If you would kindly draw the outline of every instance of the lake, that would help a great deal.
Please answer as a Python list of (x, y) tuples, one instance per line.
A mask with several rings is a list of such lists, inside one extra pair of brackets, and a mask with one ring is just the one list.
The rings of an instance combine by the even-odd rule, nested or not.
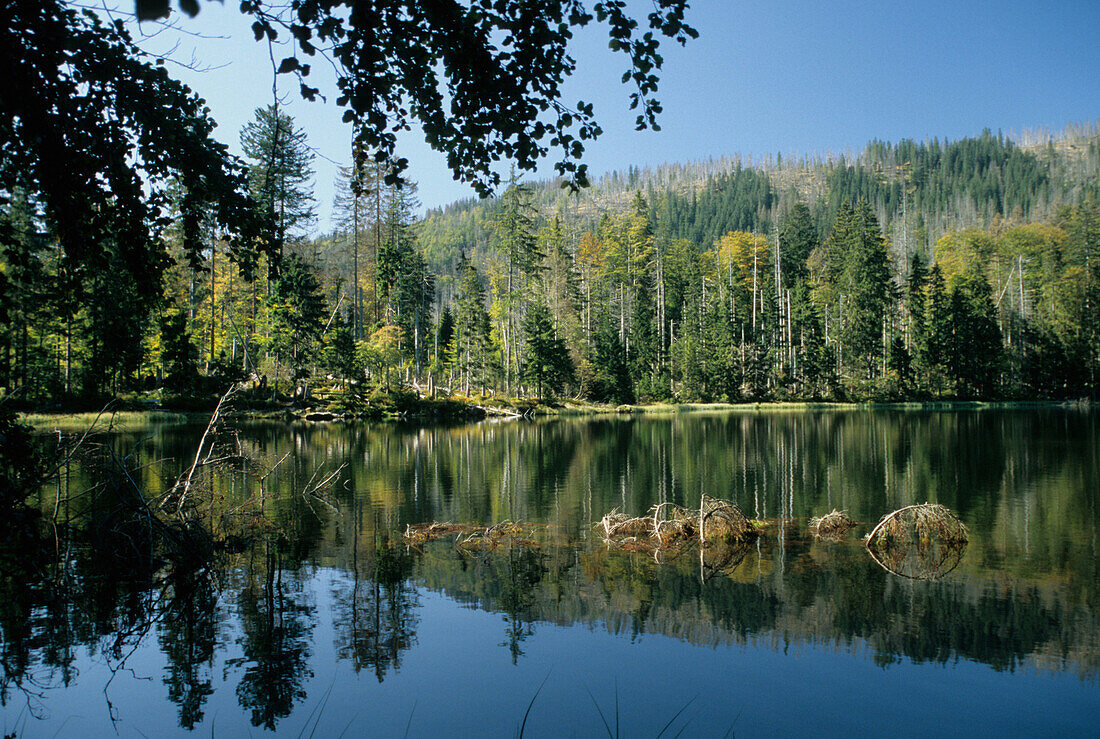
[[(470, 735), (693, 736), (824, 734), (1093, 734), (1100, 707), (1100, 570), (1097, 557), (1100, 413), (1051, 408), (917, 411), (878, 410), (694, 413), (438, 426), (238, 423), (219, 434), (219, 452), (195, 474), (186, 509), (228, 534), (196, 560), (168, 564), (149, 542), (155, 527), (124, 520), (106, 490), (102, 460), (111, 453), (130, 471), (112, 494), (158, 496), (192, 463), (203, 426), (159, 425), (100, 436), (101, 455), (76, 455), (38, 498), (47, 520), (95, 522), (81, 533), (6, 544), (0, 585), (0, 735), (169, 736), (173, 735), (408, 736)], [(662, 501), (698, 508), (703, 494), (732, 502), (765, 525), (764, 535), (721, 563), (694, 554), (666, 557), (607, 545), (592, 525), (613, 509), (640, 516)], [(952, 508), (969, 528), (969, 543), (950, 567), (918, 580), (888, 572), (869, 555), (860, 538), (887, 512), (925, 500)], [(407, 525), (431, 521), (492, 524), (507, 520), (536, 525), (491, 547), (459, 547), (451, 535), (409, 547), (400, 538)], [(813, 538), (807, 520), (835, 509), (846, 511), (861, 525), (837, 542)]]

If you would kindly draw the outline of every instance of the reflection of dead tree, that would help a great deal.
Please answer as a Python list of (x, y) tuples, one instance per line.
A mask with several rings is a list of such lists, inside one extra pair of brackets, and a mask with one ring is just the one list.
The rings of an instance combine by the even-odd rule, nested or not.
[(968, 542), (968, 532), (965, 525), (950, 509), (938, 504), (926, 503), (904, 507), (887, 515), (876, 525), (866, 539), (866, 546), (873, 559), (887, 571), (905, 578), (925, 580), (935, 580), (943, 577), (955, 569), (961, 561)]
[(754, 550), (751, 540), (744, 539), (717, 543), (699, 549), (700, 567), (700, 580), (704, 584), (718, 574), (731, 573), (741, 564), (750, 551)]
[(321, 474), (323, 467), (318, 467), (313, 473), (301, 492), (303, 499), (315, 517), (320, 518), (313, 506), (311, 501), (315, 501), (324, 505), (332, 512), (337, 512), (337, 508), (322, 495), (330, 489), (340, 474), (347, 466), (346, 462), (337, 467), (334, 471), (318, 481), (317, 477)]

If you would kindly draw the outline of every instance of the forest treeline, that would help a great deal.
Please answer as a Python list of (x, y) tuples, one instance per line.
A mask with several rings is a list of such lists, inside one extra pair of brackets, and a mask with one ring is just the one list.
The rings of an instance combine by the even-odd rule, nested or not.
[(514, 178), (495, 200), (459, 203), (421, 218), (415, 185), (388, 185), (389, 172), (368, 162), (340, 170), (331, 235), (312, 236), (317, 213), (308, 135), (276, 106), (260, 109), (240, 133), (252, 206), (269, 227), (229, 241), (214, 213), (194, 207), (182, 182), (164, 206), (163, 253), (137, 271), (122, 233), (102, 241), (92, 267), (71, 261), (32, 194), (16, 190), (5, 198), (0, 221), (0, 309), (0, 385), (27, 407), (72, 406), (133, 393), (173, 400), (213, 395), (231, 383), (252, 376), (256, 397), (316, 396), (351, 411), (377, 393), (575, 397), (601, 402), (820, 399), (1047, 399), (1095, 397), (1100, 333), (1100, 135), (1088, 128), (1027, 148), (992, 133), (955, 142), (875, 142), (853, 160), (683, 165), (611, 175), (578, 197), (559, 194), (553, 183), (524, 184)]

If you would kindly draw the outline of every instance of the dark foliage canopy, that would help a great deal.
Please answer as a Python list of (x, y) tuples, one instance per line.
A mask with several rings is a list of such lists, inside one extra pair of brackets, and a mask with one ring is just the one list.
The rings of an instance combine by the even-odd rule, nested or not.
[(211, 135), (215, 125), (201, 99), (169, 76), (163, 64), (150, 63), (133, 44), (123, 24), (108, 24), (93, 12), (74, 10), (58, 0), (15, 0), (0, 5), (0, 45), (4, 50), (0, 83), (0, 206), (5, 206), (14, 192), (26, 193), (63, 249), (69, 273), (77, 284), (82, 272), (102, 270), (104, 244), (116, 243), (123, 267), (142, 294), (155, 295), (166, 259), (158, 237), (168, 224), (169, 189), (175, 187), (181, 194), (178, 204), (185, 252), (195, 265), (199, 263), (204, 223), (211, 217), (222, 226), (237, 253), (253, 240), (251, 209), (243, 172)]
[[(655, 97), (661, 65), (660, 36), (684, 43), (698, 33), (685, 22), (686, 0), (655, 0), (643, 26), (628, 14), (624, 0), (598, 0), (589, 10), (581, 0), (432, 0), (428, 2), (396, 2), (392, 0), (292, 0), (284, 5), (260, 0), (242, 0), (240, 10), (255, 19), (252, 26), (256, 41), (292, 40), (291, 53), (279, 62), (277, 72), (297, 76), (302, 97), (313, 100), (321, 91), (309, 84), (312, 58), (328, 59), (337, 71), (337, 103), (343, 110), (343, 119), (354, 126), (359, 150), (391, 165), (389, 185), (397, 181), (408, 162), (396, 155), (397, 133), (419, 124), (430, 146), (444, 153), (457, 180), (468, 182), (484, 197), (501, 181), (493, 163), (511, 159), (521, 170), (533, 170), (539, 159), (557, 150), (556, 170), (571, 188), (587, 184), (586, 167), (581, 161), (586, 141), (601, 135), (591, 104), (579, 100), (573, 107), (562, 100), (562, 85), (577, 66), (567, 49), (575, 30), (596, 21), (607, 25), (610, 49), (625, 55), (628, 64), (621, 81), (634, 85), (629, 107), (638, 110), (637, 129), (656, 128), (661, 105)], [(169, 0), (135, 0), (138, 18), (159, 18), (170, 14)], [(179, 0), (180, 9), (192, 16), (200, 11), (196, 0)]]

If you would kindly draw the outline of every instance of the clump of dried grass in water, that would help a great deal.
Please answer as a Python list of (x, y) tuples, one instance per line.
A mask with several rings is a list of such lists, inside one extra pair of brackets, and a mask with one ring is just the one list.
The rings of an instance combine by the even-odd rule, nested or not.
[(625, 540), (635, 538), (647, 538), (653, 535), (653, 520), (649, 517), (633, 517), (614, 509), (601, 519), (600, 526), (602, 527), (605, 538), (611, 540)]
[(839, 539), (858, 524), (844, 511), (833, 510), (821, 517), (812, 518), (809, 523), (809, 528), (815, 537), (829, 539)]
[(406, 544), (418, 545), (447, 535), (463, 531), (463, 525), (447, 522), (428, 522), (420, 524), (408, 524), (402, 538)]
[(595, 525), (607, 542), (635, 549), (658, 551), (711, 542), (731, 543), (752, 540), (758, 532), (754, 524), (748, 520), (736, 505), (704, 495), (699, 510), (690, 509), (671, 503), (654, 505), (646, 516), (633, 517), (616, 510), (609, 512)]
[(925, 580), (939, 579), (954, 569), (960, 563), (968, 541), (968, 532), (964, 523), (950, 509), (938, 504), (925, 503), (905, 507), (889, 514), (880, 521), (866, 538), (866, 545), (873, 558), (888, 571), (906, 577)]
[(739, 507), (728, 502), (703, 495), (701, 500), (699, 536), (701, 542), (716, 540), (727, 542), (735, 542), (754, 537), (757, 533), (756, 528), (743, 513)]
[(962, 520), (948, 508), (939, 504), (924, 503), (905, 507), (886, 515), (876, 526), (867, 537), (867, 546), (884, 547), (906, 545), (927, 546), (935, 541), (951, 544), (968, 544), (968, 531)]

